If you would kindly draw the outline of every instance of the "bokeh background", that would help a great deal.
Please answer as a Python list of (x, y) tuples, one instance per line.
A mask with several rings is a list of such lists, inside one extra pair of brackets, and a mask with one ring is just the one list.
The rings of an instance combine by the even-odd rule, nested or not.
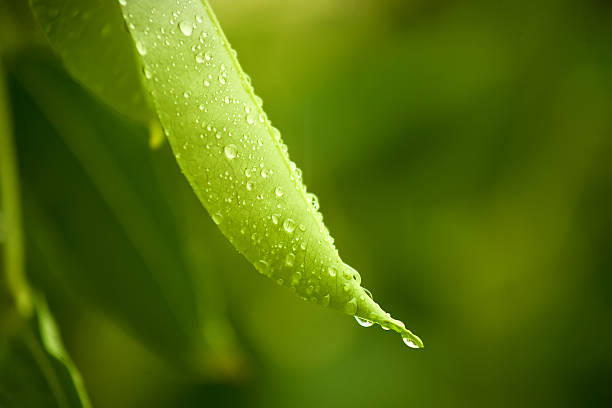
[(209, 0), (275, 126), (280, 129), (292, 157), (303, 170), (306, 185), (318, 195), (325, 220), (344, 260), (356, 268), (376, 299), (424, 340), (425, 350), (408, 350), (397, 335), (358, 326), (353, 319), (306, 303), (260, 276), (223, 238), (184, 181), (166, 145), (150, 150), (147, 130), (118, 115), (70, 78), (44, 42), (7, 57), (26, 226), (28, 275), (33, 285), (44, 291), (95, 407), (193, 407), (210, 406), (263, 407), (477, 407), (610, 407), (612, 403), (612, 4), (603, 0), (480, 1), (420, 0)]

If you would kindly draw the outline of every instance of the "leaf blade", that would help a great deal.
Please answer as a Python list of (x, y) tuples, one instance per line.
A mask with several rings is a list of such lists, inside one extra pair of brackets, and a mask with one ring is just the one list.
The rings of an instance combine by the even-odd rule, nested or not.
[(267, 119), (261, 105), (207, 2), (188, 0), (175, 2), (160, 0), (152, 7), (145, 1), (132, 0), (122, 3), (124, 17), (134, 41), (143, 50), (140, 54), (147, 77), (146, 84), (177, 160), (199, 199), (227, 238), (261, 273), (290, 288), (303, 298), (380, 324), (401, 334), (407, 344), (422, 348), (422, 342), (399, 322), (386, 314), (361, 286), (360, 275), (342, 261), (315, 205), (313, 195), (308, 194), (301, 180), (301, 172), (289, 158), (279, 133)]
[(30, 0), (30, 6), (52, 47), (61, 58), (71, 75), (84, 85), (107, 104), (123, 114), (146, 125), (154, 116), (145, 93), (142, 88), (136, 55), (136, 50), (125, 29), (119, 8), (113, 1), (101, 0), (80, 1), (76, 0)]

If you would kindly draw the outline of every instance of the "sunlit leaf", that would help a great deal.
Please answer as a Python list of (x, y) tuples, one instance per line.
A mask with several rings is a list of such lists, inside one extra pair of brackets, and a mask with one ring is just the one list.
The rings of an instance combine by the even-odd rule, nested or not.
[(406, 344), (412, 347), (422, 347), (421, 341), (404, 327), (403, 323), (385, 313), (361, 285), (360, 275), (342, 261), (318, 210), (318, 199), (306, 190), (301, 178), (301, 172), (289, 158), (279, 132), (272, 126), (228, 42), (207, 3), (193, 0), (158, 1), (153, 5), (147, 1), (121, 1), (124, 16), (144, 67), (146, 83), (177, 160), (195, 192), (221, 230), (237, 249), (264, 275), (296, 292), (301, 298), (354, 315), (363, 326), (374, 322), (400, 333)]

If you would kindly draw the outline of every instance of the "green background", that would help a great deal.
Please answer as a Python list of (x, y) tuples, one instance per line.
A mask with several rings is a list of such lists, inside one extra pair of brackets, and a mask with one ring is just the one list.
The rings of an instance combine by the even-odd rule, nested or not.
[(358, 270), (377, 301), (424, 340), (425, 350), (409, 350), (396, 335), (357, 326), (354, 320), (304, 302), (258, 274), (222, 237), (179, 173), (167, 145), (149, 150), (146, 130), (113, 112), (70, 79), (42, 42), (7, 58), (26, 227), (28, 276), (35, 286), (44, 290), (95, 407), (184, 407), (217, 406), (280, 407), (418, 406), (435, 407), (597, 407), (612, 404), (612, 161), (612, 4), (603, 0), (566, 1), (288, 0), (209, 1), (274, 124), (280, 131), (310, 190), (318, 195), (324, 217), (343, 259)]

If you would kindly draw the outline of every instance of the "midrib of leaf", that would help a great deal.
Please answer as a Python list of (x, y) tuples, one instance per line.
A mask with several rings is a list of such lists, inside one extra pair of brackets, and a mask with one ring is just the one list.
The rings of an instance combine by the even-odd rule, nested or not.
[[(247, 92), (251, 100), (256, 107), (258, 114), (266, 116), (261, 104), (257, 103), (253, 86), (247, 81), (243, 70), (238, 60), (232, 51), (233, 50), (228, 40), (207, 0), (200, 0), (205, 8), (209, 16), (221, 38), (225, 49), (231, 59), (233, 64), (239, 75), (243, 87)], [(293, 178), (293, 184), (300, 194), (304, 202), (310, 210), (309, 213), (312, 218), (321, 231), (328, 231), (321, 220), (315, 216), (315, 210), (310, 201), (306, 198), (305, 191), (297, 181), (297, 179)], [(278, 152), (283, 159), (287, 172), (291, 172), (291, 169), (288, 156), (283, 151), (278, 140), (274, 137), (271, 122), (266, 119), (265, 124), (268, 131), (268, 135), (274, 144)]]

